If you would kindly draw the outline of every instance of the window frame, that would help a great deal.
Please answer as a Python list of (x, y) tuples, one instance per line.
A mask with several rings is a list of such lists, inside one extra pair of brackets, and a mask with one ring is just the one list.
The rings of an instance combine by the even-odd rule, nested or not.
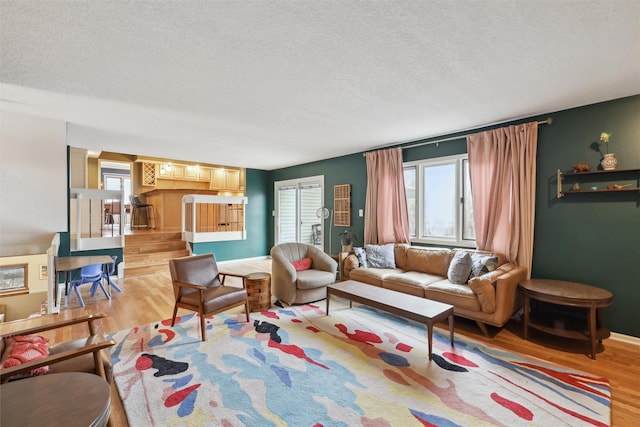
[(18, 264), (4, 265), (0, 266), (0, 278), (4, 278), (5, 274), (9, 273), (13, 270), (22, 270), (22, 279), (23, 281), (22, 286), (7, 288), (0, 288), (0, 295), (4, 297), (16, 295), (27, 294), (29, 293), (29, 283), (28, 268), (28, 264), (24, 263)]
[[(403, 163), (403, 171), (410, 168), (415, 168), (416, 177), (415, 199), (415, 235), (409, 236), (412, 243), (428, 244), (446, 246), (476, 248), (476, 240), (463, 239), (465, 202), (464, 195), (465, 184), (463, 163), (466, 161), (468, 166), (468, 153), (441, 157), (417, 160)], [(455, 176), (456, 200), (459, 200), (455, 207), (455, 214), (456, 218), (455, 225), (455, 238), (437, 237), (424, 236), (424, 224), (423, 222), (425, 201), (423, 196), (424, 190), (424, 168), (454, 164), (456, 169)], [(409, 215), (413, 214), (409, 211)]]

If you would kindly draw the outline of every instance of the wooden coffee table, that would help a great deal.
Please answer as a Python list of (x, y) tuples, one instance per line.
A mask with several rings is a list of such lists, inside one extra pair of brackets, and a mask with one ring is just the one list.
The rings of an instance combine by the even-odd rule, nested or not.
[[(609, 330), (601, 325), (601, 308), (611, 305), (613, 296), (609, 291), (599, 288), (579, 283), (565, 281), (544, 279), (530, 279), (519, 284), (524, 292), (524, 339), (528, 341), (528, 328), (532, 327), (544, 332), (568, 338), (584, 340), (589, 340), (591, 344), (591, 357), (596, 360), (597, 343), (610, 336)], [(583, 322), (567, 316), (545, 316), (545, 318), (532, 318), (530, 311), (530, 299), (542, 301), (565, 306), (582, 307), (587, 309), (587, 318)]]
[(55, 373), (14, 381), (0, 385), (0, 426), (106, 426), (110, 415), (111, 390), (108, 382), (99, 376), (88, 373)]
[(428, 352), (429, 360), (432, 360), (432, 335), (434, 323), (448, 319), (451, 346), (454, 347), (454, 309), (452, 305), (446, 304), (415, 296), (351, 280), (347, 280), (327, 286), (326, 312), (329, 316), (329, 304), (331, 295), (345, 298), (350, 300), (350, 308), (353, 301), (410, 319), (426, 325), (428, 332)]

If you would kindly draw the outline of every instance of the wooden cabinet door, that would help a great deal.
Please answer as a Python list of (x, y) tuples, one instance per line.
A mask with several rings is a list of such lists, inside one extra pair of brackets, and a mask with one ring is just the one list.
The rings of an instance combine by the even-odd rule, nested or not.
[(186, 166), (173, 164), (171, 170), (171, 177), (174, 179), (185, 179), (186, 177)]
[(226, 189), (232, 191), (238, 191), (240, 188), (240, 171), (238, 170), (227, 170), (226, 177)]
[(224, 190), (226, 187), (226, 171), (223, 169), (215, 169), (211, 171), (210, 189), (220, 190)]

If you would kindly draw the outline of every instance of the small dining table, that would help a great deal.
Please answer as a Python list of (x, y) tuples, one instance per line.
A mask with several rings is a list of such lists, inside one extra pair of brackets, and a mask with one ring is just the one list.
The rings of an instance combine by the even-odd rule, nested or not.
[[(65, 293), (68, 289), (71, 271), (77, 270), (89, 265), (98, 264), (102, 264), (105, 270), (105, 272), (108, 276), (108, 265), (115, 263), (112, 257), (108, 255), (93, 255), (81, 256), (75, 256), (55, 257), (55, 266), (56, 274), (61, 273), (65, 273)], [(58, 307), (58, 282), (56, 277), (54, 288), (54, 307)], [(110, 285), (107, 280), (107, 285), (109, 296), (111, 293)]]

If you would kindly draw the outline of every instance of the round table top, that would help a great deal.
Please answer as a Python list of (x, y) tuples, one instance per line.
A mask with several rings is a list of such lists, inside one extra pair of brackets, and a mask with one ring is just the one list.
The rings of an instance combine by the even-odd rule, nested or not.
[(106, 380), (95, 374), (74, 372), (49, 374), (14, 381), (0, 385), (0, 426), (105, 426), (109, 418), (110, 412), (110, 386)]
[(609, 302), (613, 298), (613, 294), (606, 290), (593, 286), (574, 282), (548, 279), (530, 279), (520, 283), (521, 287), (529, 291), (544, 295), (566, 299), (572, 299), (582, 301)]
[(262, 272), (256, 272), (246, 275), (246, 279), (251, 280), (256, 280), (265, 279), (269, 277), (270, 277), (270, 273)]

